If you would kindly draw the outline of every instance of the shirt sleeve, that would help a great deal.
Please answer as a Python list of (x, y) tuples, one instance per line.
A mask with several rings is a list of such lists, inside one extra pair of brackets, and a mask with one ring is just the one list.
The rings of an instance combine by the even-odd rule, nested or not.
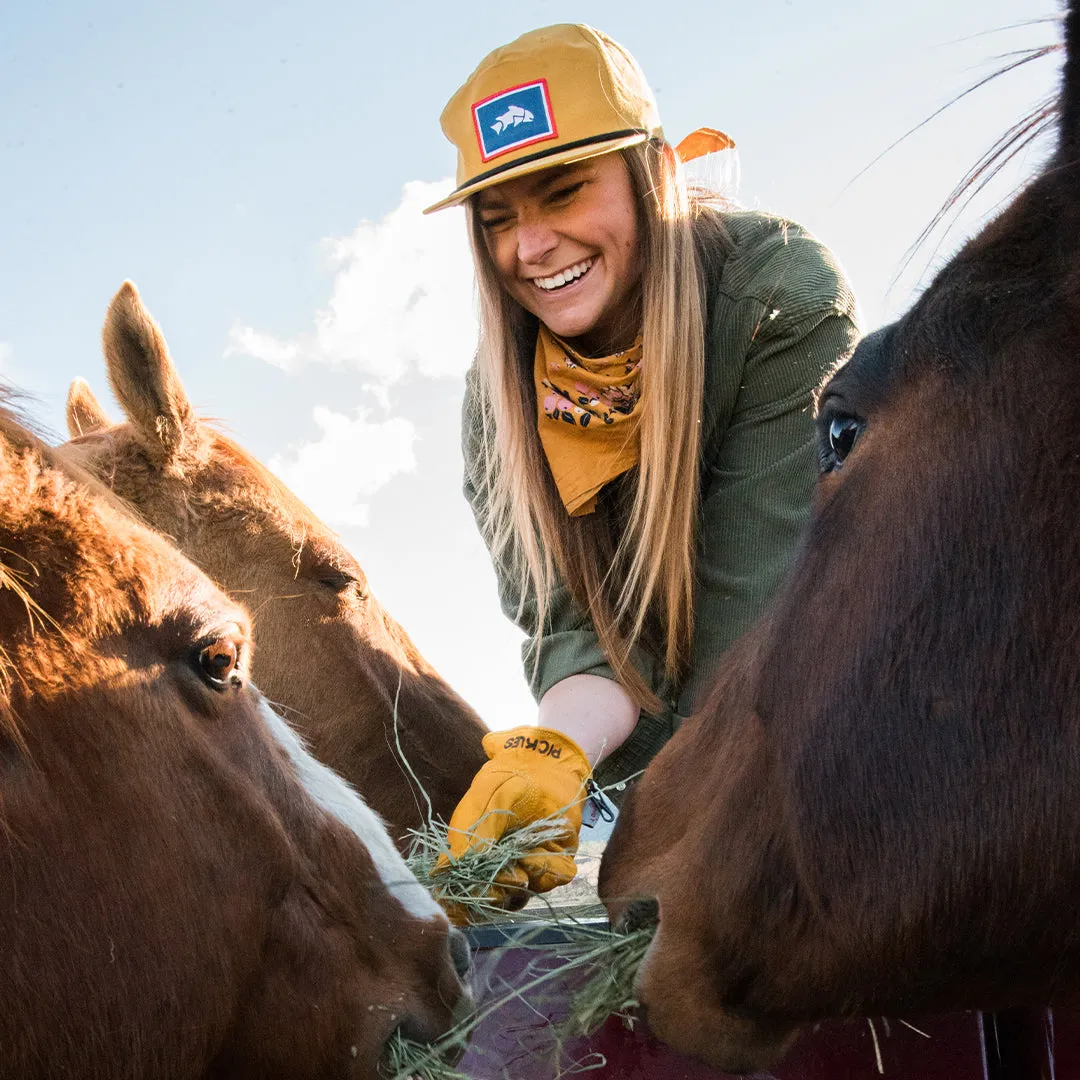
[(759, 248), (752, 276), (736, 297), (726, 296), (717, 302), (724, 326), (714, 326), (711, 337), (722, 353), (706, 362), (731, 366), (731, 350), (740, 348), (734, 339), (741, 334), (744, 363), (735, 366), (737, 383), (733, 394), (721, 394), (702, 474), (702, 505), (695, 591), (695, 630), (691, 666), (677, 703), (677, 713), (686, 716), (692, 711), (719, 656), (761, 615), (785, 576), (809, 514), (817, 470), (813, 396), (823, 381), (852, 350), (859, 337), (854, 299), (832, 254), (801, 230), (796, 235), (773, 236)]

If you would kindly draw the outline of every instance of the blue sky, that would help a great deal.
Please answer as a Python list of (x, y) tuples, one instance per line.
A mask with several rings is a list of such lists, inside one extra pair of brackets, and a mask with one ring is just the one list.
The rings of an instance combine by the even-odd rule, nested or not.
[[(518, 636), (497, 611), (490, 569), (458, 491), (457, 415), (474, 324), (461, 212), (421, 220), (417, 209), (453, 171), (454, 158), (437, 125), (443, 103), (487, 50), (532, 27), (558, 21), (590, 21), (635, 53), (656, 91), (666, 131), (674, 141), (699, 124), (723, 128), (738, 141), (742, 202), (800, 220), (834, 248), (853, 281), (870, 328), (906, 307), (934, 251), (925, 247), (895, 285), (907, 249), (958, 179), (1003, 130), (1056, 85), (1053, 58), (1006, 77), (951, 109), (855, 179), (886, 147), (1015, 50), (1057, 39), (1056, 25), (1020, 25), (1058, 11), (1054, 0), (911, 0), (904, 4), (762, 0), (719, 4), (610, 2), (440, 3), (113, 2), (0, 2), (0, 373), (37, 395), (39, 417), (59, 433), (67, 383), (79, 373), (109, 402), (97, 340), (106, 302), (124, 278), (134, 279), (163, 328), (192, 399), (283, 475), (340, 531), (367, 569), (374, 588), (434, 663), (494, 726), (528, 719), (529, 707), (517, 658)], [(1011, 168), (962, 218), (942, 255), (1039, 163), (1038, 150)]]

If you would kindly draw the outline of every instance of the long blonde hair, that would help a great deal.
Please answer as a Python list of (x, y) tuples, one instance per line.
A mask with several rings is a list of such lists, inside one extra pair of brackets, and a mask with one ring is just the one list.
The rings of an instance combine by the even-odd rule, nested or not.
[(708, 208), (710, 197), (687, 189), (677, 158), (665, 142), (653, 140), (622, 151), (636, 200), (642, 254), (639, 308), (643, 347), (639, 407), (640, 456), (638, 468), (604, 488), (594, 514), (571, 518), (558, 497), (538, 435), (533, 360), (538, 322), (503, 289), (489, 255), (477, 214), (467, 207), (480, 301), (480, 340), (476, 370), (480, 407), (478, 428), (480, 475), (476, 480), (485, 497), (481, 526), (494, 556), (518, 578), (522, 607), (531, 600), (537, 606), (534, 658), (538, 659), (555, 584), (561, 577), (582, 612), (587, 612), (618, 680), (644, 710), (658, 712), (662, 705), (631, 659), (638, 645), (662, 663), (665, 677), (676, 680), (687, 664), (694, 627), (693, 597), (703, 408), (706, 311), (706, 260), (729, 245), (719, 216)]

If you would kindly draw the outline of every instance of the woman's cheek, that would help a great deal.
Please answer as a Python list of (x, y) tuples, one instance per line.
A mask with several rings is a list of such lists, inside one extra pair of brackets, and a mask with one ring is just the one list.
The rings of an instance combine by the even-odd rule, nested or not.
[(505, 229), (488, 238), (488, 244), (489, 254), (504, 283), (516, 280), (517, 256), (517, 245), (513, 229)]

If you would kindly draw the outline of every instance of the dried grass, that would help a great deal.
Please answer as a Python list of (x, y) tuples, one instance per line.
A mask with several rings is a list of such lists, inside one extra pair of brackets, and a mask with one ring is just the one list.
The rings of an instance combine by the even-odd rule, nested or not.
[(571, 998), (568, 1016), (557, 1024), (548, 1020), (553, 1074), (557, 1077), (599, 1065), (559, 1069), (558, 1060), (565, 1041), (597, 1030), (610, 1015), (618, 1015), (631, 1024), (636, 1003), (632, 987), (636, 972), (653, 936), (652, 928), (620, 933), (597, 921), (604, 909), (595, 903), (564, 907), (553, 905), (544, 894), (534, 899), (527, 912), (511, 913), (494, 905), (484, 896), (504, 868), (539, 846), (565, 835), (565, 826), (560, 814), (509, 832), (494, 843), (469, 850), (432, 877), (432, 872), (441, 855), (449, 855), (446, 825), (438, 821), (413, 832), (407, 865), (424, 882), (430, 881), (442, 902), (464, 906), (471, 920), (505, 932), (505, 943), (495, 948), (527, 950), (535, 955), (521, 978), (486, 997), (475, 1012), (435, 1044), (418, 1044), (396, 1034), (389, 1044), (382, 1070), (389, 1080), (461, 1080), (463, 1075), (448, 1062), (461, 1056), (478, 1025), (513, 1000), (528, 1000), (546, 986), (580, 983), (580, 988)]
[[(452, 1063), (466, 1050), (470, 1037), (482, 1023), (512, 1001), (527, 1000), (546, 985), (570, 983), (578, 973), (587, 976), (582, 989), (573, 997), (569, 1017), (559, 1025), (548, 1020), (553, 1080), (603, 1065), (603, 1059), (597, 1054), (591, 1065), (560, 1066), (561, 1050), (568, 1039), (595, 1031), (613, 1012), (633, 1024), (633, 975), (651, 940), (651, 929), (622, 934), (551, 909), (558, 917), (531, 921), (533, 926), (509, 928), (506, 948), (532, 951), (536, 958), (521, 981), (480, 1003), (479, 1008), (434, 1044), (416, 1043), (396, 1033), (390, 1041), (380, 1069), (387, 1080), (468, 1080)], [(562, 940), (553, 944), (545, 938), (557, 927)]]
[(387, 1043), (380, 1066), (380, 1072), (389, 1080), (470, 1080), (467, 1076), (451, 1066), (443, 1055), (449, 1051), (449, 1046), (443, 1047), (435, 1054), (432, 1045), (417, 1042), (407, 1038), (399, 1032), (395, 1032)]
[(591, 948), (580, 960), (578, 966), (589, 966), (594, 972), (572, 999), (566, 1030), (569, 1035), (591, 1035), (611, 1016), (619, 1016), (632, 1028), (638, 1003), (634, 990), (636, 975), (656, 932), (650, 927), (622, 933), (609, 929), (597, 933), (591, 944)]
[[(487, 897), (500, 874), (514, 863), (537, 849), (566, 838), (566, 824), (563, 816), (555, 815), (509, 831), (493, 843), (471, 847), (456, 858), (451, 855), (447, 838), (448, 830), (444, 823), (435, 821), (420, 829), (410, 831), (411, 843), (406, 859), (408, 866), (422, 882), (429, 883), (441, 903), (456, 906), (466, 912), (471, 922), (513, 920), (513, 914), (492, 903)], [(435, 867), (443, 855), (448, 863), (435, 874)]]

